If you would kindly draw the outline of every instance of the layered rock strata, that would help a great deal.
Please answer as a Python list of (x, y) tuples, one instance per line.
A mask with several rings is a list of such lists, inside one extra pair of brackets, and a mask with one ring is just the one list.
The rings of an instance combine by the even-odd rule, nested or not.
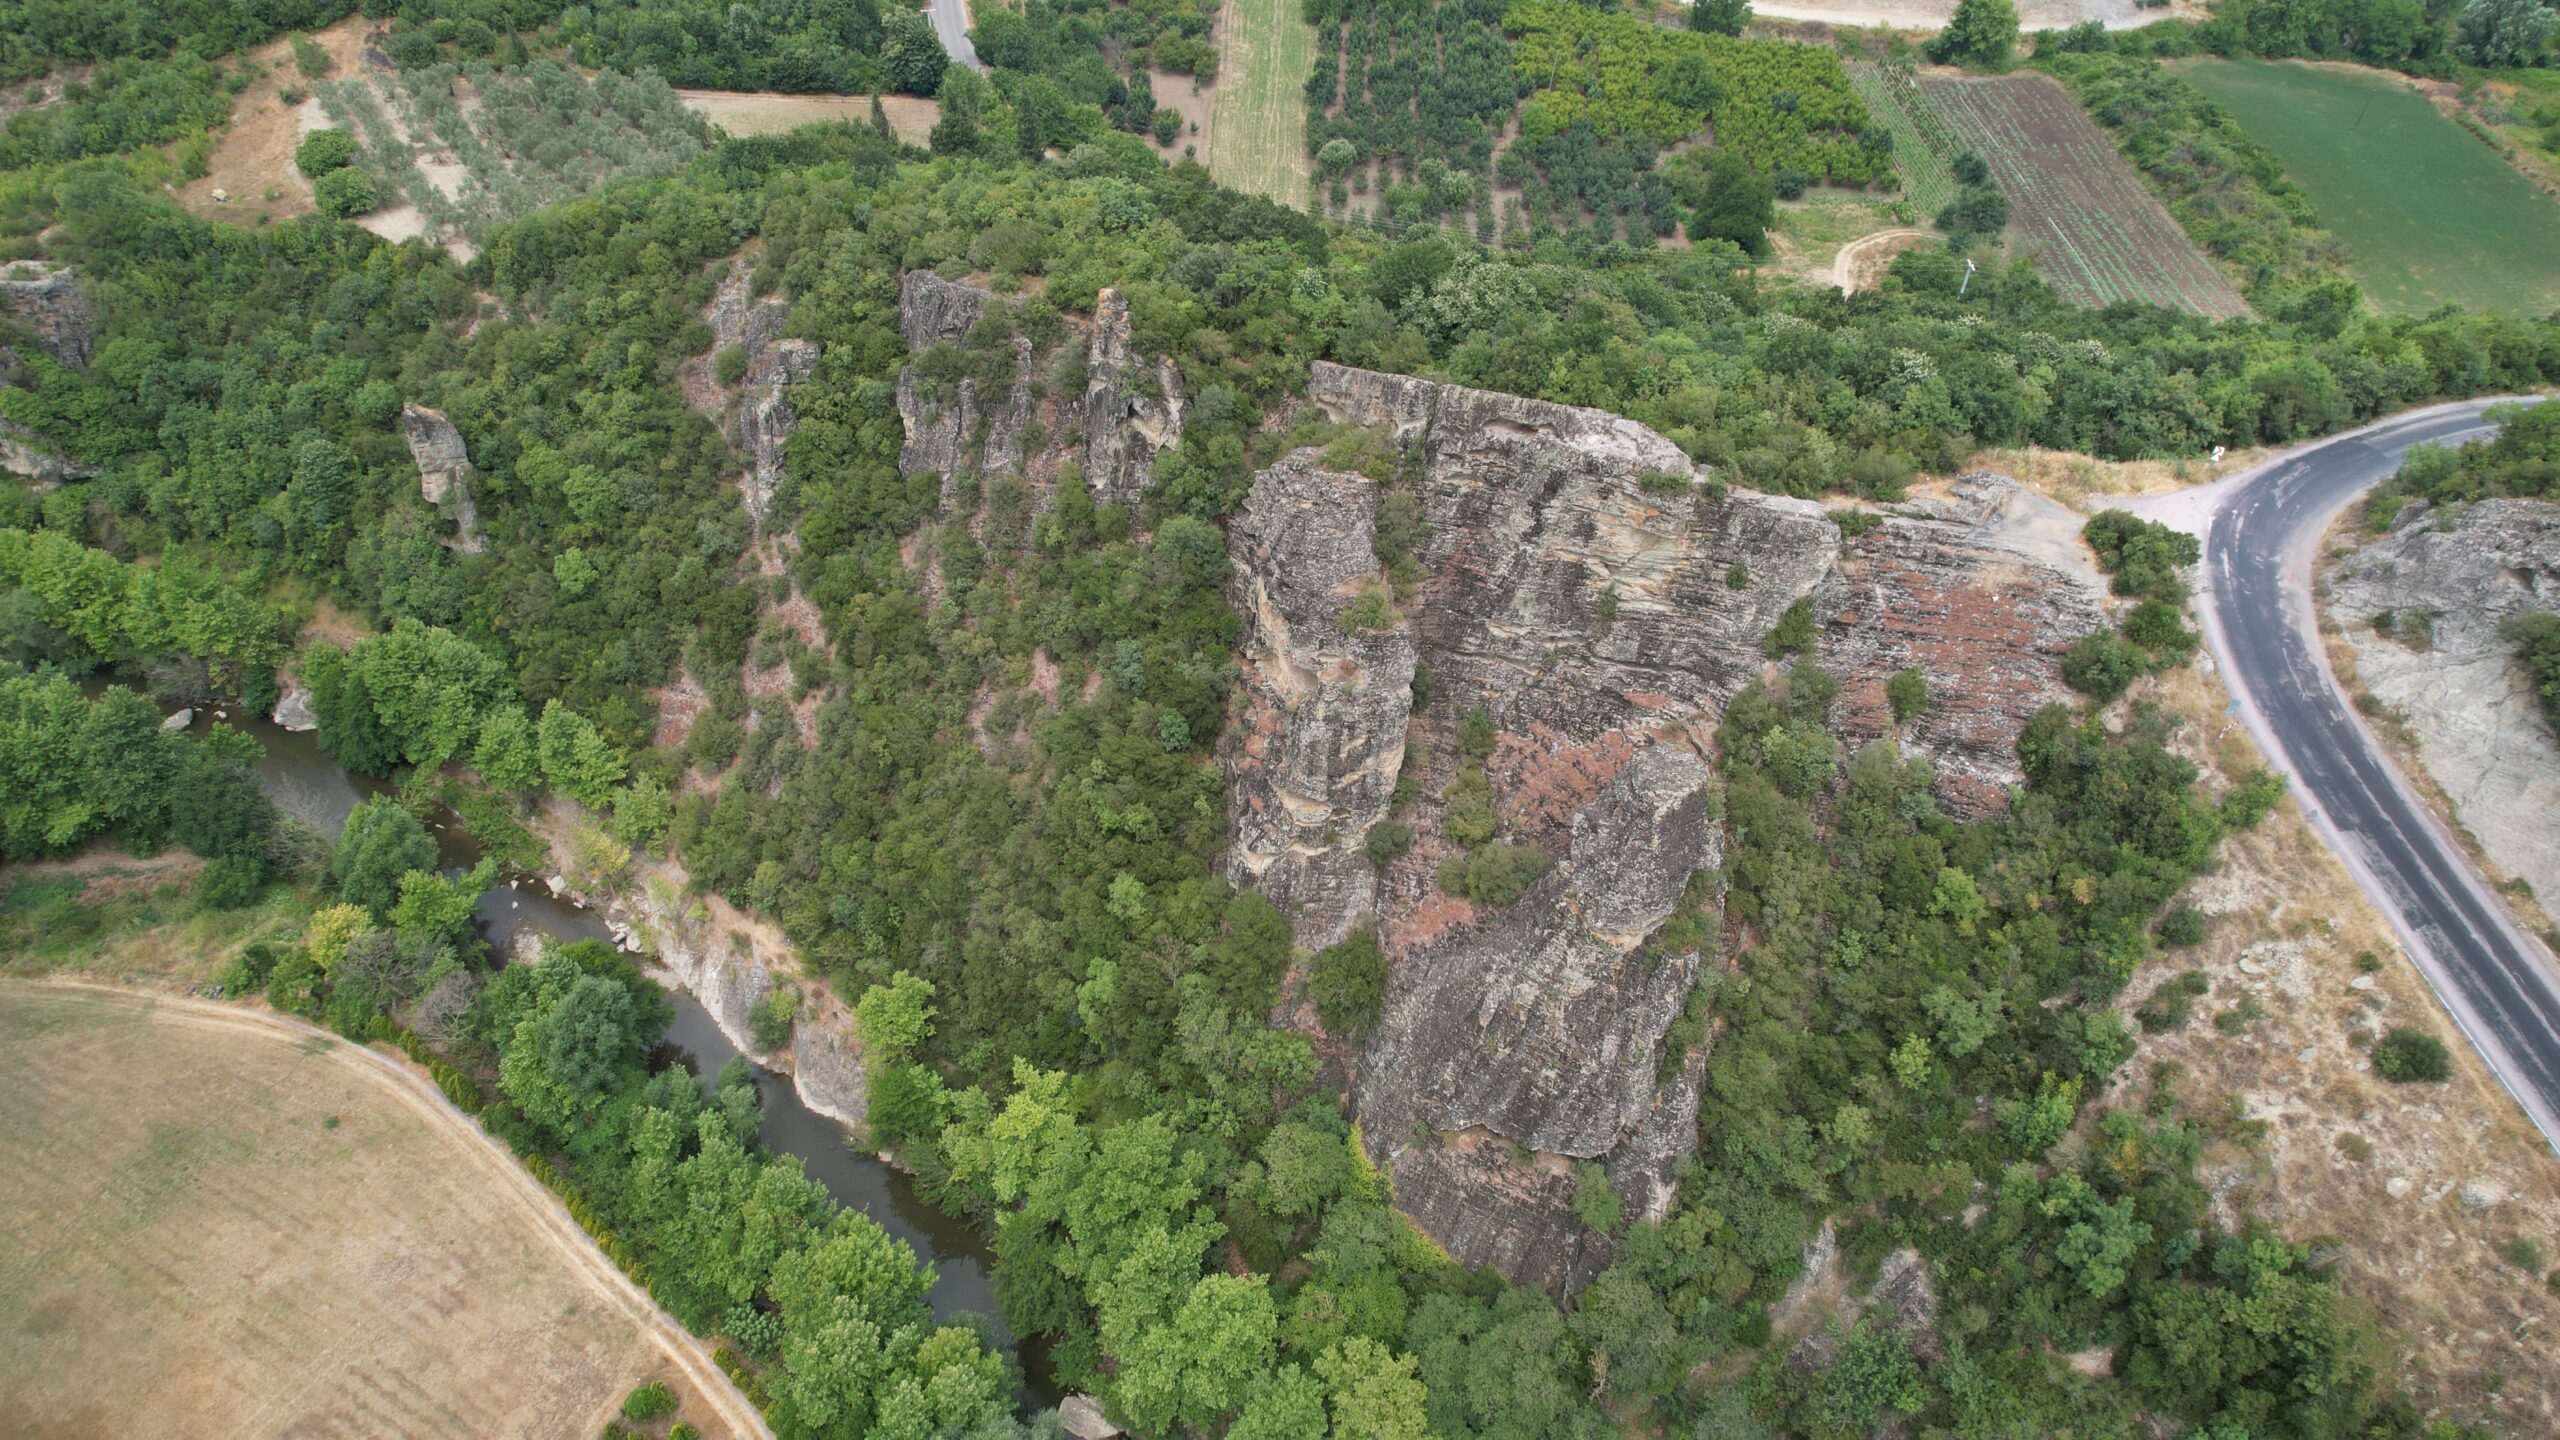
[[(1718, 486), (1660, 434), (1611, 414), (1318, 362), (1307, 394), (1334, 422), (1379, 430), (1402, 460), (1394, 486), (1328, 467), (1321, 451), (1298, 451), (1261, 472), (1229, 534), (1230, 600), (1245, 623), (1238, 722), (1229, 727), (1230, 879), (1273, 897), (1309, 948), (1328, 945), (1373, 914), (1392, 963), (1383, 1017), (1357, 1057), (1352, 1086), (1366, 1141), (1408, 1214), (1461, 1258), (1568, 1292), (1608, 1263), (1609, 1239), (1584, 1229), (1569, 1207), (1577, 1164), (1599, 1161), (1636, 1216), (1666, 1213), (1679, 1160), (1692, 1149), (1703, 1056), (1664, 1052), (1707, 955), (1654, 943), (1687, 898), (1712, 910), (1723, 836), (1707, 742), (1731, 697), (1772, 669), (1763, 642), (1796, 605), (1806, 606), (1816, 662), (1842, 682), (1833, 723), (1852, 742), (1891, 736), (1936, 762), (1941, 802), (1969, 814), (1998, 808), (2018, 777), (2013, 739), (2037, 707), (2062, 698), (2060, 654), (2100, 619), (2099, 588), (2083, 561), (2028, 541), (2010, 482), (1982, 476), (1844, 532), (1823, 506)], [(1541, 850), (1553, 867), (1509, 905), (1487, 910), (1441, 891), (1437, 868), (1460, 851), (1440, 835), (1468, 712), (1490, 719), (1494, 742), (1482, 765), (1502, 839)], [(1377, 549), (1386, 491), (1399, 489), (1397, 537), (1420, 570), (1397, 605)], [(1885, 681), (1907, 666), (1929, 674), (1936, 695), (1924, 716), (1899, 726), (1883, 701)], [(1363, 844), (1396, 802), (1412, 849), (1378, 869)]]
[(2512, 641), (2500, 634), (2501, 623), (2519, 612), (2560, 610), (2560, 503), (2494, 498), (2455, 509), (2414, 502), (2400, 510), (2389, 532), (2335, 565), (2328, 575), (2327, 601), (2353, 649), (2358, 679), (2379, 701), (2404, 717), (2425, 768), (2451, 801), (2457, 817), (2507, 873), (2525, 879), (2548, 906), (2560, 885), (2560, 750)]

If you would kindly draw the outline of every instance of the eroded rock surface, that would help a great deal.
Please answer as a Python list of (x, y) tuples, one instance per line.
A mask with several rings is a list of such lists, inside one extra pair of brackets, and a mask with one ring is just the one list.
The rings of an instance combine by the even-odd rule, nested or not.
[(2354, 650), (2358, 678), (2381, 702), (2405, 716), (2426, 769), (2452, 802), (2457, 815), (2504, 870), (2529, 882), (2538, 896), (2560, 896), (2560, 750), (2512, 644), (2498, 633), (2501, 622), (2520, 611), (2560, 611), (2560, 503), (2497, 499), (2453, 509), (2417, 503), (2404, 507), (2388, 533), (2330, 568), (2327, 603)]
[[(694, 366), (685, 388), (695, 404), (731, 434), (748, 461), (741, 483), (742, 499), (759, 534), (771, 516), (774, 498), (784, 476), (785, 445), (797, 419), (788, 397), (788, 387), (810, 383), (821, 351), (816, 341), (783, 337), (791, 306), (781, 298), (753, 299), (749, 265), (733, 261), (704, 314), (713, 335), (713, 348)], [(746, 367), (734, 397), (719, 387), (715, 369), (719, 355), (733, 347), (745, 354)]]
[(49, 489), (64, 482), (94, 478), (103, 473), (102, 467), (73, 461), (58, 453), (51, 441), (16, 423), (0, 418), (0, 470), (27, 478), (40, 490)]
[(403, 404), (401, 418), (403, 434), (419, 473), (421, 498), (455, 520), (457, 531), (452, 546), (461, 553), (476, 554), (483, 549), (470, 482), (474, 473), (463, 438), (442, 412), (414, 404)]
[[(1459, 1257), (1568, 1292), (1605, 1266), (1610, 1246), (1570, 1212), (1575, 1164), (1599, 1160), (1637, 1216), (1666, 1212), (1678, 1163), (1692, 1148), (1704, 1056), (1663, 1052), (1707, 955), (1654, 943), (1698, 874), (1721, 863), (1721, 814), (1706, 745), (1731, 698), (1771, 669), (1762, 642), (1799, 601), (1814, 624), (1814, 661), (1843, 681), (1833, 720), (1852, 741), (1892, 736), (1936, 762), (1941, 802), (1968, 813), (1997, 809), (2018, 777), (2013, 740), (2035, 708), (2061, 697), (2061, 652), (2100, 615), (2095, 574), (2022, 539), (2014, 485), (1972, 476), (1848, 539), (1821, 505), (1713, 486), (1669, 440), (1620, 416), (1318, 362), (1307, 393), (1334, 421), (1380, 430), (1402, 457), (1395, 525), (1417, 568), (1403, 603), (1379, 614), (1389, 577), (1375, 550), (1387, 509), (1381, 486), (1302, 450), (1263, 470), (1229, 533), (1230, 598), (1244, 621), (1241, 723), (1229, 727), (1230, 879), (1260, 888), (1291, 916), (1301, 944), (1320, 948), (1374, 913), (1391, 962), (1384, 1015), (1356, 1061), (1353, 1089), (1368, 1145), (1393, 1176), (1399, 1205)], [(1460, 850), (1441, 836), (1447, 790), (1460, 771), (1462, 717), (1479, 706), (1495, 732), (1485, 771), (1502, 840), (1542, 850), (1553, 867), (1508, 906), (1487, 910), (1440, 891), (1436, 871)], [(1885, 680), (1908, 665), (1929, 673), (1937, 698), (1917, 722), (1897, 726), (1883, 700)], [(1376, 871), (1362, 848), (1404, 779), (1414, 795), (1393, 817), (1412, 831), (1412, 850)], [(1413, 703), (1415, 672), (1428, 673), (1429, 704)], [(1696, 894), (1711, 923), (1720, 894)]]
[[(1179, 372), (1169, 359), (1146, 360), (1133, 354), (1127, 301), (1114, 289), (1104, 288), (1090, 321), (1068, 317), (1065, 336), (1045, 355), (1019, 334), (983, 342), (1003, 346), (1003, 357), (992, 366), (970, 363), (956, 372), (910, 365), (901, 374), (896, 398), (907, 438), (899, 460), (904, 474), (941, 476), (943, 517), (983, 522), (986, 496), (965, 508), (962, 499), (967, 483), (1002, 476), (1020, 477), (1030, 491), (1032, 519), (1044, 512), (1065, 462), (1075, 461), (1095, 501), (1132, 508), (1142, 496), (1158, 456), (1178, 442), (1184, 402)], [(912, 270), (900, 278), (900, 329), (911, 352), (966, 345), (997, 298), (985, 288)], [(1059, 395), (1041, 376), (1071, 376), (1081, 370), (1081, 395)]]
[(0, 268), (0, 311), (32, 331), (40, 348), (53, 359), (71, 367), (85, 367), (91, 360), (95, 337), (93, 317), (70, 269), (49, 269), (33, 261)]

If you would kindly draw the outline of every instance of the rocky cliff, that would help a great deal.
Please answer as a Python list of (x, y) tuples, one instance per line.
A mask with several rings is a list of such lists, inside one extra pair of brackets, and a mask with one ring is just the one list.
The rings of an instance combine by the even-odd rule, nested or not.
[(70, 269), (51, 269), (38, 262), (23, 262), (0, 271), (0, 314), (32, 331), (38, 347), (56, 361), (75, 368), (88, 365), (94, 344), (94, 319)]
[(471, 486), (474, 471), (461, 435), (441, 412), (414, 404), (403, 404), (400, 420), (403, 434), (419, 473), (421, 498), (456, 521), (456, 535), (450, 543), (459, 553), (476, 554), (483, 548)]
[[(1368, 1146), (1393, 1177), (1399, 1205), (1457, 1255), (1560, 1290), (1576, 1289), (1608, 1261), (1609, 1240), (1584, 1229), (1569, 1210), (1576, 1162), (1601, 1162), (1636, 1216), (1664, 1214), (1679, 1161), (1692, 1148), (1702, 1056), (1663, 1053), (1699, 971), (1722, 956), (1656, 943), (1683, 903), (1716, 907), (1723, 832), (1708, 744), (1727, 701), (1769, 668), (1762, 641), (1800, 601), (1812, 623), (1814, 661), (1843, 681), (1833, 723), (1852, 742), (1891, 735), (1937, 764), (1941, 803), (1968, 814), (1998, 808), (2017, 776), (2013, 739), (2033, 710), (2062, 697), (2060, 653), (2098, 621), (2100, 588), (2080, 556), (2055, 551), (2008, 481), (1977, 476), (1852, 528), (1813, 503), (1725, 489), (1652, 430), (1604, 413), (1318, 362), (1307, 395), (1335, 422), (1378, 430), (1402, 459), (1393, 485), (1328, 467), (1322, 451), (1299, 450), (1260, 473), (1229, 535), (1231, 601), (1244, 622), (1240, 715), (1229, 731), (1230, 879), (1271, 895), (1309, 948), (1327, 945), (1373, 914), (1392, 963), (1383, 1017), (1357, 1057), (1352, 1088)], [(1507, 906), (1481, 907), (1441, 891), (1436, 872), (1459, 848), (1441, 836), (1450, 785), (1461, 776), (1461, 717), (1478, 708), (1493, 724), (1482, 772), (1502, 839), (1541, 851), (1552, 867)], [(1897, 726), (1883, 698), (1885, 680), (1912, 665), (1931, 677), (1934, 703), (1914, 724)], [(1391, 491), (1399, 545), (1419, 567), (1397, 605), (1377, 549)], [(1411, 850), (1376, 867), (1363, 843), (1396, 804), (1400, 781), (1411, 792), (1391, 818), (1411, 831)]]
[(896, 400), (907, 437), (899, 461), (905, 474), (941, 476), (944, 518), (983, 520), (983, 505), (965, 506), (961, 496), (971, 483), (1006, 475), (1020, 478), (1031, 491), (1033, 519), (1043, 512), (1066, 463), (1074, 462), (1097, 502), (1133, 507), (1144, 492), (1157, 457), (1178, 442), (1184, 402), (1179, 372), (1169, 359), (1144, 360), (1133, 352), (1128, 302), (1113, 288), (1100, 290), (1091, 319), (1068, 317), (1064, 336), (1044, 355), (999, 312), (995, 328), (979, 335), (980, 322), (1003, 305), (990, 290), (912, 270), (900, 278), (900, 329), (907, 346), (917, 354), (943, 347), (970, 352), (963, 365), (917, 364), (902, 370)]
[(2416, 738), (2421, 762), (2452, 802), (2457, 816), (2505, 871), (2528, 881), (2549, 906), (2560, 890), (2560, 751), (2512, 645), (2497, 632), (2504, 618), (2523, 610), (2560, 611), (2560, 503), (2490, 499), (2453, 510), (2417, 502), (2402, 509), (2389, 532), (2331, 567), (2327, 577), (2327, 606), (2353, 648), (2358, 678), (2373, 695), (2403, 717)]
[[(742, 500), (759, 535), (771, 516), (774, 498), (784, 476), (785, 443), (797, 420), (787, 395), (790, 387), (810, 382), (821, 350), (814, 340), (783, 337), (791, 306), (780, 298), (752, 299), (750, 266), (736, 262), (724, 276), (704, 314), (713, 334), (713, 346), (687, 378), (687, 388), (697, 404), (730, 430), (747, 464), (741, 479)], [(715, 372), (718, 356), (735, 347), (747, 361), (735, 397), (720, 393)], [(734, 399), (734, 418), (720, 413)]]

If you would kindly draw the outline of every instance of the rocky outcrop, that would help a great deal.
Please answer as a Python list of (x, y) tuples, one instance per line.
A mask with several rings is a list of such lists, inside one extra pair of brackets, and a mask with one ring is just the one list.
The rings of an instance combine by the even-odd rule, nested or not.
[[(759, 534), (771, 516), (774, 499), (785, 474), (785, 444), (798, 419), (788, 396), (789, 388), (811, 382), (821, 350), (816, 341), (783, 337), (790, 311), (789, 302), (776, 298), (753, 300), (749, 266), (732, 263), (704, 314), (713, 336), (713, 349), (696, 363), (686, 387), (696, 404), (733, 433), (748, 467), (741, 479), (742, 499)], [(747, 360), (735, 398), (734, 426), (724, 412), (730, 399), (720, 390), (715, 373), (718, 355), (735, 347)]]
[[(1100, 290), (1091, 322), (1069, 321), (1058, 351), (1045, 356), (1020, 334), (1002, 339), (1005, 352), (994, 364), (908, 366), (901, 374), (896, 399), (907, 438), (899, 459), (903, 474), (941, 476), (944, 518), (957, 518), (966, 482), (999, 476), (1020, 476), (1031, 490), (1034, 518), (1043, 511), (1066, 462), (1075, 461), (1096, 502), (1131, 507), (1142, 497), (1158, 456), (1177, 442), (1185, 404), (1179, 372), (1168, 358), (1146, 362), (1132, 355), (1128, 302), (1114, 289)], [(966, 345), (996, 297), (983, 287), (947, 280), (924, 270), (901, 276), (900, 330), (911, 352)], [(1081, 397), (1053, 395), (1040, 380), (1041, 367), (1061, 354), (1084, 376)]]
[(68, 366), (85, 367), (91, 360), (95, 337), (93, 317), (70, 269), (50, 269), (37, 262), (23, 262), (0, 270), (0, 313), (32, 330), (38, 346), (53, 359)]
[[(1658, 433), (1602, 412), (1317, 362), (1307, 394), (1333, 421), (1379, 430), (1402, 460), (1393, 486), (1328, 467), (1320, 451), (1298, 451), (1261, 472), (1229, 534), (1230, 599), (1243, 621), (1241, 707), (1222, 754), (1231, 778), (1228, 878), (1261, 889), (1290, 915), (1302, 945), (1322, 947), (1373, 913), (1391, 962), (1384, 1014), (1357, 1059), (1351, 1085), (1367, 1145), (1393, 1178), (1398, 1205), (1460, 1258), (1568, 1292), (1606, 1265), (1610, 1246), (1570, 1212), (1576, 1165), (1600, 1161), (1635, 1215), (1665, 1214), (1679, 1164), (1692, 1148), (1705, 1057), (1664, 1051), (1708, 955), (1661, 943), (1662, 926), (1686, 903), (1718, 904), (1713, 886), (1692, 895), (1692, 877), (1719, 867), (1723, 830), (1705, 743), (1731, 698), (1770, 669), (1762, 641), (1799, 602), (1814, 623), (1814, 661), (1842, 681), (1833, 720), (1850, 741), (1891, 735), (1936, 763), (1942, 804), (1969, 813), (1997, 809), (2017, 777), (2014, 736), (2037, 707), (2061, 697), (2061, 651), (2097, 622), (2100, 591), (2065, 524), (2060, 542), (2009, 481), (1977, 476), (1851, 529), (1814, 503), (1725, 489)], [(1483, 765), (1502, 839), (1541, 850), (1553, 867), (1508, 906), (1483, 909), (1439, 890), (1446, 791), (1459, 772), (1462, 716), (1481, 710), (1494, 739)], [(1403, 781), (1412, 851), (1376, 869), (1363, 846)], [(1905, 666), (1925, 671), (1936, 695), (1926, 715), (1898, 727), (1883, 699), (1885, 680)], [(1389, 552), (1410, 554), (1403, 603), (1385, 608), (1380, 526)], [(1414, 675), (1427, 673), (1429, 701), (1416, 707)]]
[(2344, 627), (2362, 686), (2403, 719), (2416, 739), (2420, 760), (2466, 826), (2502, 869), (2529, 882), (2548, 905), (2560, 886), (2560, 750), (2512, 644), (2498, 633), (2502, 620), (2521, 611), (2560, 611), (2560, 503), (2502, 498), (2452, 509), (2417, 503), (2403, 507), (2388, 533), (2331, 567), (2326, 586), (2330, 614)]
[(1230, 880), (1255, 887), (1292, 914), (1304, 943), (1321, 947), (1342, 938), (1358, 916), (1374, 908), (1376, 872), (1357, 844), (1386, 814), (1401, 768), (1415, 662), (1413, 629), (1391, 608), (1386, 628), (1347, 627), (1342, 616), (1362, 593), (1388, 593), (1373, 547), (1377, 486), (1363, 476), (1324, 469), (1313, 450), (1293, 454), (1259, 478), (1230, 532), (1230, 604), (1243, 621), (1244, 703), (1230, 770), (1238, 795), (1226, 865)]
[[(1882, 524), (1845, 544), (1839, 563), (1815, 591), (1819, 663), (1843, 686), (1831, 714), (1833, 730), (1852, 746), (1888, 735), (1933, 764), (1941, 804), (1963, 816), (1996, 812), (2020, 777), (2014, 740), (2036, 710), (2074, 699), (2059, 677), (2059, 659), (2073, 641), (2101, 625), (2103, 585), (2076, 537), (2081, 518), (2003, 476), (1979, 473), (1950, 482), (1943, 494), (1899, 505)], [(1888, 680), (1906, 667), (1923, 673), (1931, 702), (1910, 724), (1897, 726), (1885, 693)]]
[(0, 470), (26, 478), (40, 491), (50, 489), (64, 482), (91, 479), (103, 473), (103, 467), (70, 460), (58, 453), (50, 441), (21, 425), (0, 418)]
[(1178, 371), (1169, 357), (1146, 363), (1133, 356), (1128, 301), (1118, 290), (1106, 287), (1098, 293), (1086, 358), (1087, 380), (1083, 410), (1084, 472), (1097, 502), (1134, 508), (1151, 478), (1156, 458), (1178, 441), (1185, 403)]
[(477, 554), (482, 548), (471, 485), (474, 472), (461, 434), (441, 412), (414, 404), (403, 404), (401, 418), (403, 434), (419, 473), (421, 498), (455, 521), (457, 530), (449, 544), (460, 553)]
[(271, 716), (272, 720), (279, 728), (289, 732), (310, 732), (319, 729), (312, 691), (297, 677), (284, 677), (280, 682), (279, 698)]

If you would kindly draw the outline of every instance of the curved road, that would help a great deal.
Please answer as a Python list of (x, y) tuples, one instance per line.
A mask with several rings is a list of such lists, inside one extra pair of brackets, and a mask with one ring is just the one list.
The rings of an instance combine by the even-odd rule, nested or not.
[(2385, 916), (2469, 1039), (2550, 1143), (2560, 1149), (2560, 970), (2481, 880), (2448, 833), (2378, 750), (2329, 672), (2310, 599), (2313, 560), (2321, 534), (2341, 509), (2396, 469), (2407, 449), (2422, 441), (2455, 443), (2492, 434), (2485, 400), (2434, 407), (2298, 449), (2208, 488), (2128, 505), (2204, 536), (2204, 585), (2199, 607), (2208, 639), (2243, 720), (2272, 762), (2291, 775), (2297, 799)]

